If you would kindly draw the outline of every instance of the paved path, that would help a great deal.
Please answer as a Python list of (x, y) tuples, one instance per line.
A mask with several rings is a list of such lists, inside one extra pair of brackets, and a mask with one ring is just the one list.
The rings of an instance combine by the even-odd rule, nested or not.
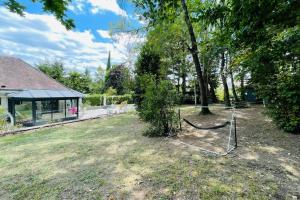
[(130, 105), (119, 106), (121, 105), (112, 105), (105, 107), (92, 107), (88, 109), (84, 109), (80, 114), (80, 119), (86, 119), (93, 118), (106, 115), (110, 115), (124, 113), (128, 112), (135, 111), (135, 108), (133, 104), (128, 104)]

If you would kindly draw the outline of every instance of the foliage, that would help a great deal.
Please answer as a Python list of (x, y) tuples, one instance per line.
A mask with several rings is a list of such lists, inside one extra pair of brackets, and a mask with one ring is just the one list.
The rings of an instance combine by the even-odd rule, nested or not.
[(38, 64), (37, 67), (38, 69), (52, 78), (62, 83), (66, 82), (65, 81), (64, 77), (65, 75), (65, 70), (63, 64), (63, 63), (56, 61), (52, 63), (50, 62), (46, 62)]
[(105, 70), (100, 66), (99, 66), (96, 71), (95, 76), (92, 80), (91, 84), (90, 85), (90, 93), (94, 94), (95, 93), (101, 93), (103, 90), (105, 82)]
[(191, 17), (194, 14), (191, 14), (191, 8), (189, 8), (190, 1), (182, 0), (181, 1), (177, 0), (135, 0), (134, 2), (137, 6), (141, 8), (143, 12), (143, 16), (153, 25), (160, 25), (164, 23), (174, 23), (181, 20), (176, 20), (180, 17), (183, 17), (184, 22), (184, 26), (187, 30), (188, 35), (187, 38), (189, 38), (188, 41), (182, 40), (184, 41), (182, 47), (189, 51), (193, 61), (196, 73), (200, 88), (201, 96), (201, 103), (204, 107), (201, 107), (201, 114), (209, 114), (210, 112), (207, 106), (208, 105), (207, 84), (205, 80), (205, 72), (201, 66), (201, 61), (200, 57), (196, 32), (195, 26)]
[(107, 63), (105, 74), (105, 81), (106, 83), (109, 77), (109, 75), (111, 68), (111, 54), (109, 50), (109, 53)]
[(267, 103), (268, 112), (272, 118), (273, 118), (277, 125), (286, 131), (291, 132), (300, 133), (300, 73), (300, 69), (296, 70), (298, 71), (292, 73), (287, 70), (282, 71), (276, 76), (274, 80), (274, 84), (270, 85), (267, 89), (266, 87), (260, 88), (260, 92), (262, 96), (264, 96)]
[(142, 48), (135, 64), (135, 74), (136, 72), (135, 81), (135, 95), (134, 97), (136, 106), (137, 104), (137, 106), (138, 111), (141, 107), (141, 104), (143, 100), (143, 95), (145, 92), (144, 88), (142, 87), (143, 83), (143, 78), (141, 78), (145, 75), (151, 75), (156, 77), (157, 79), (162, 76), (161, 71), (161, 58), (159, 53), (155, 47), (151, 45), (146, 43)]
[(113, 95), (117, 95), (117, 90), (112, 87), (110, 87), (105, 91), (105, 95), (112, 96)]
[(116, 89), (118, 95), (121, 95), (130, 92), (131, 78), (128, 68), (127, 69), (124, 65), (120, 64), (121, 65), (116, 65), (111, 68), (108, 73), (106, 82), (105, 83), (105, 88), (106, 90), (111, 87), (115, 89)]
[(90, 92), (90, 88), (89, 87), (91, 83), (91, 79), (90, 77), (78, 72), (70, 72), (65, 80), (65, 85), (70, 88), (78, 91), (84, 93), (88, 93)]
[(140, 117), (146, 122), (150, 123), (150, 127), (145, 133), (146, 135), (151, 136), (165, 136), (169, 135), (173, 131), (174, 131), (176, 127), (176, 122), (178, 121), (178, 117), (174, 109), (175, 104), (176, 106), (176, 92), (173, 87), (173, 86), (169, 80), (161, 80), (158, 82), (155, 76), (151, 75), (145, 75), (143, 78), (143, 87), (145, 88), (145, 92), (142, 104), (141, 103), (141, 108), (139, 112)]
[[(72, 0), (54, 0), (56, 1), (50, 0), (43, 0), (35, 1), (37, 0), (32, 0), (32, 2), (40, 2), (42, 5), (43, 10), (46, 12), (52, 13), (66, 28), (67, 29), (71, 29), (75, 27), (73, 20), (67, 17), (66, 14), (68, 7), (68, 6), (71, 1)], [(24, 5), (17, 0), (4, 0), (4, 4), (10, 11), (18, 14), (22, 16), (24, 16), (24, 11), (26, 8)]]
[(83, 103), (87, 105), (94, 106), (100, 106), (102, 101), (101, 100), (101, 95), (99, 94), (88, 94), (90, 95), (86, 95), (83, 100)]
[(299, 72), (299, 48), (300, 34), (299, 17), (297, 13), (299, 13), (299, 1), (293, 0), (286, 1), (282, 0), (262, 1), (258, 4), (257, 1), (252, 0), (248, 1), (242, 1), (232, 0), (231, 4), (230, 21), (231, 30), (235, 37), (232, 42), (237, 48), (238, 55), (234, 60), (241, 66), (251, 73), (251, 81), (256, 88), (259, 95), (267, 101), (268, 105), (268, 113), (280, 127), (289, 132), (299, 132), (300, 121), (299, 112), (299, 87), (300, 83)]
[(163, 74), (160, 73), (162, 72), (161, 67), (161, 60), (160, 53), (153, 45), (149, 44), (145, 44), (142, 48), (138, 57), (135, 67), (135, 71), (137, 75), (137, 76), (146, 74), (153, 75), (157, 77), (159, 77)]
[(127, 94), (114, 96), (109, 96), (101, 94), (89, 94), (91, 95), (87, 95), (83, 100), (84, 104), (90, 105), (93, 106), (98, 106), (103, 105), (104, 97), (106, 98), (106, 103), (107, 105), (114, 104), (120, 104), (124, 102), (131, 103), (129, 104), (133, 103), (133, 97), (131, 94)]
[(104, 71), (101, 67), (101, 65), (98, 69), (93, 80), (88, 69), (86, 68), (85, 72), (81, 73), (76, 71), (71, 71), (67, 73), (64, 66), (62, 62), (57, 61), (53, 62), (46, 61), (46, 62), (41, 63), (36, 66), (38, 69), (52, 78), (72, 89), (76, 90), (83, 93), (100, 93), (100, 92), (104, 86)]

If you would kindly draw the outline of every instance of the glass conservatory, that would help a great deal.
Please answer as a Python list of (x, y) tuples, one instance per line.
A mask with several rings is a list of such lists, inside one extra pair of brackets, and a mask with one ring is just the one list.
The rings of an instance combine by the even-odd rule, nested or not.
[(33, 126), (51, 123), (75, 119), (79, 118), (79, 101), (84, 95), (78, 92), (70, 90), (65, 90), (61, 91), (57, 90), (27, 90), (19, 92), (8, 94), (8, 105), (9, 111), (13, 116), (15, 126), (16, 125), (29, 126)]

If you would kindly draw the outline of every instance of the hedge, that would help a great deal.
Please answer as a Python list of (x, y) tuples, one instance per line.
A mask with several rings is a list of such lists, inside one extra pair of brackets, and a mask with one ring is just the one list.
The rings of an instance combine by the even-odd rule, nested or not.
[[(133, 98), (131, 94), (124, 94), (126, 95), (110, 96), (106, 96), (106, 103), (107, 105), (114, 104), (121, 104), (122, 102), (133, 103)], [(83, 103), (86, 104), (88, 104), (92, 106), (98, 106), (103, 105), (104, 95), (98, 94), (90, 94), (92, 95), (88, 95), (83, 99)]]

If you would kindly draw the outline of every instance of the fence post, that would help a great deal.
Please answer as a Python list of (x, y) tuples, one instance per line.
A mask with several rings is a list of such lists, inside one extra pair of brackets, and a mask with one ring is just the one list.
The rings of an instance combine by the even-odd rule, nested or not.
[(181, 113), (179, 108), (178, 112), (179, 122), (180, 127), (180, 131), (182, 131), (181, 117)]
[(106, 106), (106, 95), (104, 93), (103, 98), (103, 106)]
[(234, 128), (235, 142), (235, 148), (239, 147), (238, 146), (237, 144), (238, 140), (237, 142), (237, 137), (236, 124), (236, 117), (234, 117)]

